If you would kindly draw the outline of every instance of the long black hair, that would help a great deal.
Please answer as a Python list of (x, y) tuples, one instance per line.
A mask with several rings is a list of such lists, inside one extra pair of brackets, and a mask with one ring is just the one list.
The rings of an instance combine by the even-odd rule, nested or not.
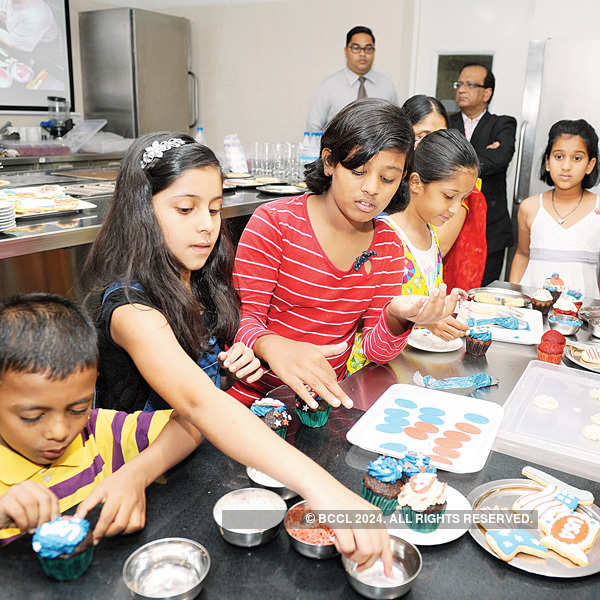
[(594, 186), (597, 182), (599, 169), (598, 164), (598, 137), (594, 129), (588, 122), (583, 119), (576, 120), (561, 120), (553, 124), (549, 132), (548, 141), (546, 148), (542, 157), (540, 169), (540, 180), (550, 186), (555, 186), (550, 174), (546, 169), (546, 159), (549, 159), (555, 141), (562, 135), (576, 135), (581, 137), (586, 145), (589, 160), (596, 158), (596, 163), (593, 169), (590, 173), (585, 175), (582, 181), (582, 189), (588, 189)]
[[(368, 98), (351, 102), (335, 116), (324, 132), (321, 142), (321, 153), (324, 148), (331, 150), (328, 160), (329, 165), (334, 167), (340, 164), (347, 169), (355, 169), (369, 161), (374, 155), (383, 150), (394, 149), (406, 155), (405, 165), (409, 166), (414, 144), (414, 135), (412, 127), (403, 111), (397, 106), (387, 101), (373, 98)], [(309, 189), (316, 194), (321, 194), (328, 190), (331, 185), (332, 177), (325, 174), (323, 160), (319, 159), (305, 166), (305, 180)], [(401, 194), (401, 189), (404, 185), (404, 180), (395, 195)]]
[(402, 107), (412, 126), (414, 126), (430, 114), (434, 112), (439, 114), (444, 119), (447, 128), (448, 124), (448, 115), (446, 110), (442, 103), (435, 97), (420, 94), (413, 96), (406, 100)]
[[(447, 179), (461, 169), (474, 169), (477, 173), (479, 166), (479, 162), (473, 146), (457, 130), (447, 129), (434, 132), (424, 137), (415, 150), (412, 159), (411, 173), (417, 173), (424, 184)], [(392, 213), (404, 210), (410, 201), (410, 193), (406, 185), (406, 194), (397, 202), (392, 201), (388, 207), (388, 212)]]
[[(144, 135), (134, 142), (124, 157), (118, 176), (110, 210), (93, 245), (84, 267), (84, 284), (88, 291), (86, 302), (90, 305), (90, 298), (98, 302), (105, 289), (113, 282), (123, 282), (128, 300), (128, 285), (138, 281), (153, 304), (164, 314), (183, 348), (195, 359), (199, 350), (207, 348), (207, 339), (214, 335), (222, 345), (233, 340), (238, 327), (240, 302), (232, 281), (234, 254), (226, 223), (222, 219), (220, 232), (216, 243), (203, 268), (191, 273), (191, 293), (180, 277), (180, 264), (167, 247), (153, 209), (153, 196), (167, 188), (189, 168), (214, 168), (222, 172), (218, 160), (210, 149), (195, 142), (193, 138), (185, 134), (169, 132), (161, 132)], [(141, 162), (145, 149), (154, 142), (161, 142), (172, 138), (180, 138), (185, 144), (165, 151), (142, 169)], [(100, 307), (97, 303), (93, 308), (98, 312)]]

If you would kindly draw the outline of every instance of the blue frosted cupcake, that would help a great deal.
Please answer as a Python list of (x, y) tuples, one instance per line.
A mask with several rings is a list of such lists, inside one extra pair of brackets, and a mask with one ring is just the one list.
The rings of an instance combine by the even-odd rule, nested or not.
[(404, 484), (413, 476), (419, 473), (424, 472), (436, 474), (437, 470), (435, 466), (430, 464), (430, 457), (422, 454), (422, 453), (414, 451), (408, 451), (401, 461), (403, 474), (402, 479)]
[(292, 419), (285, 404), (280, 400), (268, 398), (264, 398), (254, 402), (250, 407), (251, 411), (276, 433), (285, 439), (289, 425)]
[(59, 517), (52, 521), (45, 523), (36, 529), (32, 542), (32, 548), (37, 554), (44, 572), (49, 576), (60, 581), (66, 581), (76, 579), (84, 573), (92, 562), (93, 554), (92, 536), (89, 521), (75, 517)]
[(368, 501), (382, 510), (384, 515), (388, 515), (393, 513), (397, 507), (398, 503), (398, 496), (403, 486), (402, 476), (403, 472), (401, 461), (393, 457), (381, 455), (375, 460), (370, 462), (367, 468), (367, 472), (364, 477), (361, 483), (361, 496)]
[(295, 399), (296, 413), (301, 423), (306, 426), (312, 428), (319, 428), (324, 426), (327, 422), (332, 408), (330, 404), (306, 386), (309, 394), (312, 396), (317, 403), (317, 408), (314, 409), (304, 402), (305, 401), (296, 394)]
[(470, 355), (476, 357), (481, 357), (485, 355), (492, 342), (492, 334), (490, 328), (481, 326), (470, 327), (466, 337), (466, 352)]

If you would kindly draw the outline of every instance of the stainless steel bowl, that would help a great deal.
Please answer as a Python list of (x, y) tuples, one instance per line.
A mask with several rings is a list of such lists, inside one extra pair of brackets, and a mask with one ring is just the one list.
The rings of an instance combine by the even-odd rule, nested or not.
[(139, 548), (128, 557), (123, 567), (123, 579), (133, 598), (141, 600), (192, 600), (202, 591), (203, 582), (210, 569), (210, 556), (204, 547), (195, 541), (183, 538), (163, 538), (149, 543)]
[(251, 467), (247, 467), (246, 472), (248, 477), (252, 482), (252, 483), (258, 487), (270, 490), (281, 496), (283, 500), (288, 500), (297, 496), (297, 493), (281, 484), (260, 471)]
[[(297, 552), (306, 557), (316, 559), (327, 559), (338, 555), (339, 553), (334, 544), (314, 544), (302, 541), (294, 537), (290, 532), (288, 516), (286, 514), (285, 525), (286, 532), (290, 539), (292, 546)], [(293, 505), (288, 511), (288, 514), (295, 509), (306, 504), (305, 499)]]
[(600, 318), (590, 318), (588, 322), (589, 324), (591, 335), (597, 338), (600, 338)]
[(367, 583), (361, 579), (361, 573), (356, 572), (356, 563), (342, 555), (342, 561), (348, 581), (353, 589), (361, 595), (374, 600), (399, 598), (409, 591), (413, 582), (420, 573), (422, 566), (422, 558), (418, 549), (407, 541), (391, 536), (391, 541), (393, 560), (393, 565), (400, 575), (399, 581), (392, 586), (385, 586)]
[[(213, 516), (221, 534), (226, 541), (234, 545), (244, 547), (253, 547), (261, 545), (273, 539), (278, 533), (285, 515), (287, 506), (281, 496), (272, 491), (261, 488), (244, 488), (230, 492), (219, 499), (213, 508)], [(235, 527), (223, 526), (223, 510), (232, 511), (229, 516), (239, 522)]]
[(551, 329), (554, 329), (566, 336), (575, 335), (581, 327), (582, 321), (575, 317), (567, 315), (555, 314), (551, 314), (548, 318), (548, 322)]

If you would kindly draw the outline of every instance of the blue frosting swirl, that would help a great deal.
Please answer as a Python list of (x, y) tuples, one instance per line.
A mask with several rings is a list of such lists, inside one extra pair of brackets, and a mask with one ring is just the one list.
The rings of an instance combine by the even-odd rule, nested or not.
[(471, 338), (482, 341), (488, 341), (492, 339), (492, 335), (491, 331), (488, 327), (476, 326), (470, 328), (468, 334)]
[(398, 459), (388, 456), (381, 455), (375, 460), (370, 462), (367, 469), (368, 474), (382, 482), (387, 483), (394, 483), (402, 478), (402, 465)]
[(582, 293), (580, 291), (574, 290), (568, 290), (567, 293), (567, 295), (573, 298), (574, 300), (579, 301), (580, 301), (582, 297)]
[(89, 522), (85, 519), (74, 517), (70, 518), (64, 517), (58, 517), (57, 519), (43, 524), (37, 528), (32, 540), (32, 549), (44, 558), (56, 558), (64, 554), (71, 554), (79, 543), (87, 536), (90, 526)]
[(402, 468), (405, 474), (409, 477), (411, 477), (421, 472), (434, 473), (434, 475), (437, 471), (436, 467), (430, 464), (430, 457), (414, 451), (410, 451), (406, 453), (402, 463)]
[(276, 406), (265, 406), (257, 405), (257, 401), (250, 406), (250, 410), (258, 417), (263, 417), (269, 413), (274, 411), (280, 413), (286, 410), (286, 405), (282, 402), (274, 399), (269, 401)]

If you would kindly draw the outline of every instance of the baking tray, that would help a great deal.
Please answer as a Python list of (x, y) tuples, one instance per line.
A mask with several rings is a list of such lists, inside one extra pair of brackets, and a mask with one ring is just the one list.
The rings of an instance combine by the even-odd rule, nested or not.
[[(590, 389), (600, 388), (600, 375), (532, 359), (519, 379), (504, 405), (504, 416), (494, 446), (494, 450), (596, 481), (600, 481), (600, 442), (585, 439), (581, 432), (584, 426), (591, 424), (590, 416), (600, 413), (600, 403), (590, 397)], [(550, 395), (558, 401), (559, 405), (555, 411), (544, 410), (535, 406), (533, 399), (540, 394)]]
[(490, 294), (497, 298), (498, 302), (494, 304), (503, 305), (506, 299), (522, 299), (525, 307), (531, 304), (531, 300), (530, 296), (518, 291), (495, 287), (480, 287), (471, 289), (467, 292), (468, 298), (474, 300), (474, 296), (479, 293), (485, 293)]
[(567, 359), (567, 361), (592, 372), (600, 374), (600, 368), (596, 368), (585, 362), (581, 360), (581, 354), (584, 350), (579, 350), (569, 345), (564, 348), (563, 357)]
[(16, 222), (42, 218), (58, 216), (79, 212), (83, 210), (97, 208), (97, 205), (87, 201), (79, 200), (76, 208), (61, 210), (54, 210), (42, 211), (27, 213), (16, 213)]
[(407, 450), (413, 450), (431, 456), (431, 462), (439, 469), (457, 473), (468, 473), (480, 471), (485, 464), (503, 416), (503, 407), (491, 402), (406, 384), (395, 384), (388, 388), (346, 434), (348, 442), (367, 450), (402, 458)]
[(114, 181), (118, 175), (119, 169), (117, 166), (116, 168), (106, 169), (86, 169), (66, 171), (57, 171), (52, 173), (52, 175), (69, 177), (73, 178), (90, 179), (99, 180)]
[[(589, 564), (585, 566), (578, 566), (549, 549), (546, 559), (521, 553), (516, 555), (511, 561), (503, 561), (513, 567), (531, 573), (550, 577), (565, 578), (574, 578), (594, 574), (600, 571), (600, 538), (597, 538), (593, 546), (587, 554)], [(473, 508), (498, 506), (511, 508), (516, 499), (523, 494), (543, 489), (542, 485), (528, 479), (505, 479), (488, 482), (479, 486), (470, 492), (467, 497)], [(477, 525), (469, 528), (469, 533), (478, 544), (498, 560), (502, 560), (490, 547), (484, 537), (485, 529)], [(600, 520), (600, 509), (595, 505), (578, 507), (576, 512), (584, 513), (596, 520)], [(542, 532), (538, 530), (538, 540), (543, 536)]]

